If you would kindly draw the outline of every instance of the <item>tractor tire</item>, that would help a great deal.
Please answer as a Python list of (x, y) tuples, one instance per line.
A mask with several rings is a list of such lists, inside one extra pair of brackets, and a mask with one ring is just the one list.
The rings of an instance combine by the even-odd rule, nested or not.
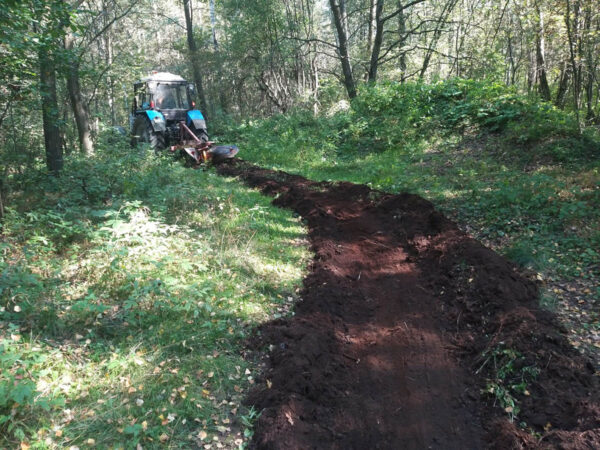
[(208, 142), (209, 140), (208, 133), (207, 135), (206, 129), (196, 129), (192, 124), (190, 128), (190, 129), (200, 140), (204, 142)]
[(143, 143), (149, 143), (151, 148), (156, 151), (166, 148), (166, 144), (165, 135), (160, 132), (155, 132), (150, 122), (146, 117), (140, 115), (134, 120), (132, 142), (133, 146)]

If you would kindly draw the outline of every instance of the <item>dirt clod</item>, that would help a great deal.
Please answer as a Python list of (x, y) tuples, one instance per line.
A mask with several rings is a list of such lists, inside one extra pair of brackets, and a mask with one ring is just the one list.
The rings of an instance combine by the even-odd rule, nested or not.
[(306, 219), (314, 258), (293, 317), (276, 320), (263, 326), (256, 337), (256, 348), (271, 348), (265, 378), (246, 401), (262, 411), (252, 443), (257, 448), (290, 449), (361, 449), (600, 448), (600, 403), (597, 374), (591, 364), (571, 347), (553, 315), (539, 308), (536, 284), (520, 275), (510, 262), (466, 235), (423, 198), (408, 194), (392, 195), (375, 192), (362, 184), (313, 182), (295, 175), (265, 170), (239, 160), (217, 168), (221, 174), (234, 176), (274, 197), (276, 205), (292, 209)]

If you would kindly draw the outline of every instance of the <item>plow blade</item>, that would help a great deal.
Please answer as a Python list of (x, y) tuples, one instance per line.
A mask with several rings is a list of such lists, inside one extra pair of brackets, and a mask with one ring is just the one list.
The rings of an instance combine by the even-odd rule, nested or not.
[(210, 161), (216, 164), (235, 157), (239, 151), (238, 147), (234, 145), (226, 145), (214, 146), (214, 143), (209, 141), (207, 142), (198, 138), (191, 129), (187, 127), (184, 122), (180, 122), (181, 140), (180, 144), (171, 147), (171, 152), (179, 151), (191, 165), (196, 166)]
[(189, 161), (194, 165), (199, 165), (203, 163), (211, 162), (217, 164), (235, 157), (239, 151), (238, 147), (234, 145), (228, 145), (214, 146), (209, 142), (199, 148), (193, 147), (184, 147), (180, 149), (188, 161)]

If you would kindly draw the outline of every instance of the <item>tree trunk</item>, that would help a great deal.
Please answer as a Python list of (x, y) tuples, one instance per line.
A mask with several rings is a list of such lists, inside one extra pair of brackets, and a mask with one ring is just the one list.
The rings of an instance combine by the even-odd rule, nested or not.
[[(376, 28), (376, 6), (377, 0), (369, 0), (369, 14), (368, 19), (367, 42), (367, 50), (366, 55), (368, 59), (372, 54)], [(365, 74), (365, 79), (368, 80), (369, 74), (369, 69)]]
[(566, 0), (566, 13), (565, 18), (569, 47), (569, 51), (573, 76), (573, 87), (574, 105), (579, 131), (581, 133), (580, 110), (580, 103), (581, 79), (580, 74), (581, 70), (576, 60), (575, 46), (578, 34), (579, 22), (579, 0), (575, 2), (574, 20), (571, 23), (571, 8), (572, 10), (571, 0)]
[(536, 8), (538, 16), (538, 23), (536, 41), (536, 58), (538, 74), (539, 90), (541, 96), (544, 101), (551, 101), (551, 95), (546, 73), (545, 50), (544, 21), (543, 12), (537, 3)]
[(420, 79), (423, 79), (429, 65), (431, 58), (439, 40), (444, 28), (444, 23), (454, 8), (458, 0), (447, 0), (436, 24), (434, 32), (425, 55), (422, 67), (419, 76)]
[(4, 178), (0, 177), (0, 230), (2, 230), (3, 223), (4, 217), (4, 205), (3, 196), (4, 186), (3, 179)]
[(41, 49), (39, 53), (40, 77), (40, 89), (42, 109), (43, 129), (46, 157), (46, 163), (49, 171), (58, 176), (63, 167), (63, 159), (60, 132), (58, 124), (58, 109), (54, 55), (45, 49)]
[(213, 47), (216, 53), (218, 50), (218, 43), (216, 35), (216, 19), (215, 4), (215, 0), (209, 0), (210, 15), (211, 29), (212, 33)]
[(403, 7), (401, 1), (399, 1), (397, 6), (400, 11), (398, 15), (399, 37), (400, 44), (399, 45), (401, 53), (399, 59), (399, 65), (401, 76), (401, 83), (404, 83), (406, 75), (407, 65), (406, 53), (402, 49), (405, 43), (406, 37), (406, 18)]
[(318, 98), (319, 90), (319, 79), (318, 62), (317, 57), (318, 59), (317, 46), (315, 42), (313, 49), (313, 53), (314, 55), (311, 62), (311, 73), (312, 85), (313, 107), (313, 112), (314, 116), (317, 116), (319, 112), (319, 102)]
[(379, 57), (383, 38), (384, 27), (384, 23), (382, 20), (382, 15), (384, 4), (384, 0), (377, 0), (375, 16), (376, 29), (370, 61), (369, 75), (368, 80), (370, 82), (375, 82), (377, 77), (377, 73), (379, 61)]
[(184, 0), (183, 2), (186, 25), (187, 38), (187, 42), (190, 60), (192, 67), (194, 80), (199, 97), (201, 110), (206, 117), (208, 111), (202, 78), (201, 67), (198, 55), (196, 43), (193, 34), (193, 29), (191, 5), (191, 0)]
[(79, 76), (79, 62), (78, 58), (73, 51), (73, 34), (67, 33), (64, 39), (64, 44), (65, 48), (69, 54), (70, 61), (66, 70), (67, 84), (67, 88), (78, 131), (79, 143), (81, 152), (87, 155), (93, 154), (94, 151), (90, 125), (88, 108), (82, 97)]
[(594, 75), (596, 71), (594, 55), (593, 41), (592, 43), (593, 36), (591, 32), (592, 14), (591, 8), (589, 4), (587, 4), (585, 10), (585, 19), (584, 34), (586, 50), (586, 69), (587, 74), (586, 93), (586, 105), (587, 109), (586, 116), (586, 121), (593, 121), (595, 117), (593, 109), (594, 85)]
[(357, 94), (350, 61), (348, 44), (347, 25), (346, 21), (344, 0), (329, 0), (336, 30), (338, 38), (338, 52), (344, 77), (344, 84), (350, 99), (355, 98)]
[(563, 109), (565, 105), (566, 95), (568, 91), (568, 87), (571, 75), (571, 71), (569, 66), (567, 62), (564, 62), (562, 67), (561, 72), (558, 89), (556, 95), (555, 102), (554, 102), (557, 107)]
[[(115, 126), (117, 124), (116, 119), (114, 85), (113, 77), (109, 74), (107, 77), (107, 85), (108, 103), (110, 114), (111, 126)], [(113, 63), (113, 56), (112, 33), (110, 28), (107, 28), (103, 36), (105, 51), (105, 63), (109, 71)], [(107, 26), (109, 21), (107, 15), (105, 15), (104, 24), (105, 28)], [(103, 10), (107, 10), (108, 6), (103, 0)]]

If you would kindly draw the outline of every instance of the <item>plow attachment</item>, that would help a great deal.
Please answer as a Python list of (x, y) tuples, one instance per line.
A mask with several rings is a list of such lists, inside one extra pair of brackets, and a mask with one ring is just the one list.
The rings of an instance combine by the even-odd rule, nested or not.
[(213, 142), (199, 139), (191, 129), (182, 121), (179, 125), (181, 135), (179, 144), (170, 147), (171, 153), (180, 152), (192, 166), (196, 167), (204, 163), (212, 162), (217, 164), (234, 157), (240, 150), (234, 145), (227, 145), (215, 146)]

